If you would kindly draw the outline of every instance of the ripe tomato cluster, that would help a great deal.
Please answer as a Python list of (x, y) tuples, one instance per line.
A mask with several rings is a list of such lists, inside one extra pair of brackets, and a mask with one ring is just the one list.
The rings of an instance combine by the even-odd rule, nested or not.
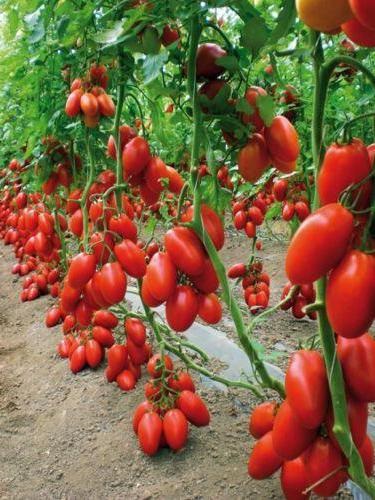
[[(256, 479), (263, 479), (270, 476), (281, 468), (280, 481), (286, 499), (309, 498), (312, 492), (323, 497), (334, 495), (342, 484), (349, 478), (346, 468), (347, 463), (333, 432), (334, 417), (329, 392), (325, 363), (319, 352), (302, 350), (294, 353), (290, 360), (285, 379), (286, 398), (280, 405), (273, 401), (262, 403), (253, 410), (249, 422), (249, 432), (257, 441), (249, 457), (248, 470), (250, 476)], [(374, 464), (374, 451), (371, 439), (367, 435), (368, 399), (358, 398), (358, 394), (352, 392), (349, 385), (347, 398), (349, 421), (353, 442), (357, 447), (364, 463), (366, 474), (371, 475)], [(337, 348), (341, 359), (349, 354), (350, 346), (342, 346)], [(364, 341), (375, 343), (368, 335)]]
[(310, 27), (315, 30), (331, 34), (337, 34), (343, 31), (350, 40), (358, 45), (365, 47), (375, 47), (375, 8), (372, 0), (342, 0), (329, 4), (321, 0), (297, 0), (296, 5), (298, 14), (301, 20)]
[(105, 89), (107, 88), (109, 78), (105, 65), (92, 64), (86, 77), (82, 79), (78, 78), (74, 79), (70, 86), (70, 93), (67, 99), (65, 109), (66, 114), (72, 118), (78, 115), (82, 114), (85, 125), (90, 128), (95, 128), (98, 124), (101, 116), (110, 117), (115, 114), (115, 105), (111, 97), (106, 93)]
[[(192, 325), (197, 315), (206, 322), (212, 324), (219, 322), (222, 316), (222, 307), (216, 292), (219, 282), (216, 272), (201, 241), (191, 228), (179, 224), (166, 232), (164, 239), (165, 251), (157, 251), (152, 257), (149, 263), (143, 280), (141, 293), (144, 303), (151, 307), (157, 307), (164, 303), (167, 322), (172, 329), (178, 332), (184, 331)], [(224, 230), (221, 219), (215, 211), (208, 206), (203, 204), (201, 210), (203, 225), (217, 250), (221, 249), (224, 244)], [(190, 205), (182, 216), (181, 221), (186, 223), (192, 221), (194, 208)]]
[(138, 437), (140, 447), (146, 455), (155, 455), (160, 448), (168, 447), (174, 451), (178, 451), (185, 446), (188, 436), (189, 423), (198, 427), (207, 426), (210, 421), (210, 415), (204, 402), (195, 392), (195, 385), (188, 372), (175, 370), (172, 359), (167, 355), (156, 354), (149, 359), (147, 366), (147, 370), (151, 378), (145, 385), (145, 392), (146, 400), (139, 404), (135, 410), (133, 417), (133, 428)]
[(275, 179), (273, 187), (273, 193), (274, 197), (277, 201), (282, 202), (282, 218), (286, 221), (291, 221), (295, 215), (301, 223), (310, 213), (310, 203), (308, 198), (305, 193), (306, 191), (306, 184), (297, 180), (279, 179)]
[(252, 314), (255, 314), (268, 306), (270, 293), (270, 279), (269, 274), (263, 271), (263, 265), (261, 261), (258, 260), (247, 266), (242, 263), (235, 264), (228, 269), (228, 278), (235, 279), (241, 278), (242, 287), (244, 291), (243, 293), (245, 302), (249, 308)]
[(313, 284), (311, 283), (299, 286), (296, 286), (292, 292), (292, 285), (289, 281), (284, 287), (282, 292), (281, 299), (283, 302), (288, 296), (289, 298), (283, 304), (281, 307), (282, 310), (287, 310), (291, 309), (293, 316), (297, 319), (302, 319), (307, 315), (310, 319), (315, 320), (317, 319), (317, 315), (316, 311), (311, 311), (305, 312), (305, 308), (306, 306), (315, 302), (316, 295)]

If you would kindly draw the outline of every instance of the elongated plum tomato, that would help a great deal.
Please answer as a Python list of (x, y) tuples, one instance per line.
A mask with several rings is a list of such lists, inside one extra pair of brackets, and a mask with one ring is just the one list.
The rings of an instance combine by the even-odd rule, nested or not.
[[(122, 125), (119, 127), (120, 137), (120, 146), (121, 144), (120, 150), (122, 151), (126, 144), (132, 139), (137, 136), (136, 130), (127, 125)], [(107, 147), (107, 152), (108, 156), (115, 160), (116, 160), (116, 146), (114, 137), (111, 135), (108, 140)]]
[(285, 400), (280, 406), (275, 419), (272, 431), (273, 446), (277, 454), (286, 460), (292, 460), (296, 458), (307, 449), (314, 440), (317, 434), (317, 429), (307, 429), (302, 426), (287, 400)]
[[(347, 410), (350, 429), (354, 444), (359, 449), (362, 445), (366, 437), (368, 417), (368, 403), (356, 399), (351, 396), (347, 396)], [(340, 445), (337, 441), (333, 431), (334, 420), (333, 409), (330, 407), (326, 417), (325, 424), (328, 434), (333, 443), (340, 449)]]
[(131, 176), (136, 175), (142, 172), (151, 160), (151, 155), (150, 151), (149, 146), (146, 140), (141, 137), (135, 137), (126, 144), (123, 150), (122, 157), (122, 162), (124, 174), (124, 177), (127, 178)]
[(210, 421), (210, 414), (205, 404), (199, 396), (193, 392), (189, 390), (183, 390), (178, 397), (176, 401), (176, 407), (180, 409), (184, 414), (189, 422), (198, 427), (202, 427), (208, 425)]
[(99, 342), (98, 343), (95, 339), (92, 339), (88, 340), (85, 346), (85, 352), (87, 364), (92, 368), (96, 368), (101, 362), (103, 358), (104, 352), (103, 348)]
[(69, 95), (66, 104), (65, 111), (66, 113), (69, 117), (73, 117), (79, 114), (81, 110), (81, 103), (80, 103), (83, 92), (81, 89), (74, 89)]
[(177, 268), (188, 275), (195, 276), (202, 274), (205, 262), (205, 254), (203, 246), (197, 235), (195, 234), (193, 230), (182, 226), (178, 226), (168, 230), (164, 238), (164, 241), (167, 253)]
[(191, 280), (196, 288), (201, 292), (206, 294), (211, 293), (216, 291), (219, 285), (219, 281), (216, 272), (210, 259), (206, 256), (204, 270), (202, 274), (198, 276), (191, 277)]
[(89, 117), (96, 117), (98, 113), (99, 108), (97, 98), (91, 93), (87, 92), (82, 95), (80, 102), (81, 108), (84, 114)]
[(225, 67), (220, 66), (220, 62), (217, 62), (218, 59), (227, 55), (227, 52), (218, 45), (214, 43), (206, 43), (199, 46), (197, 51), (196, 64), (196, 73), (197, 77), (203, 77), (211, 79), (215, 78), (225, 71)]
[(328, 408), (329, 400), (329, 392), (328, 383), (324, 361), (319, 352), (315, 351), (300, 350), (296, 352), (291, 356), (285, 379), (285, 387), (288, 402), (297, 418), (303, 426), (309, 429), (315, 429), (323, 422)]
[(165, 163), (158, 157), (152, 157), (147, 167), (145, 174), (145, 179), (147, 187), (152, 191), (156, 193), (160, 193), (163, 189), (162, 179), (168, 179), (168, 172)]
[(316, 31), (329, 32), (333, 31), (346, 21), (352, 17), (352, 13), (349, 5), (348, 0), (333, 0), (329, 2), (325, 0), (296, 0), (296, 7), (299, 18), (308, 26)]
[(326, 297), (326, 307), (329, 320), (333, 329), (338, 335), (349, 338), (358, 337), (367, 331), (370, 327), (373, 321), (375, 314), (375, 259), (374, 255), (368, 255), (357, 250), (351, 250), (344, 258), (337, 267), (333, 270), (328, 279)]
[(304, 455), (301, 456), (291, 461), (285, 461), (282, 466), (280, 478), (281, 485), (284, 495), (287, 500), (303, 500), (309, 498), (311, 494), (302, 494), (309, 487), (309, 482), (304, 459)]
[(375, 30), (375, 3), (371, 0), (349, 0), (350, 7), (355, 17), (360, 23), (366, 27), (371, 30)]
[(339, 263), (346, 253), (352, 234), (354, 226), (354, 220), (352, 214), (345, 208), (336, 202), (322, 207), (307, 217), (296, 232), (292, 239), (287, 252), (286, 259), (286, 273), (292, 284), (304, 284), (313, 282), (326, 274)]
[[(305, 455), (305, 462), (307, 474), (310, 484), (320, 483), (312, 491), (318, 495), (326, 497), (334, 495), (346, 478), (346, 472), (342, 469), (343, 463), (342, 453), (335, 446), (329, 438), (318, 437)], [(321, 482), (321, 479), (327, 476), (330, 476), (327, 479)], [(330, 474), (339, 469), (335, 474)]]
[(144, 345), (146, 341), (146, 329), (142, 321), (137, 318), (126, 318), (124, 326), (127, 337), (131, 339), (133, 343), (140, 347)]
[[(345, 189), (354, 184), (358, 183), (367, 177), (371, 171), (370, 158), (366, 147), (360, 139), (353, 139), (351, 143), (347, 144), (333, 144), (327, 149), (321, 169), (318, 176), (318, 188), (319, 198), (322, 205), (339, 201), (340, 196)], [(361, 186), (361, 193), (358, 205), (359, 208), (365, 208), (369, 204), (371, 193), (371, 184), (369, 180), (366, 184)], [(357, 189), (353, 194), (354, 200), (358, 193)]]
[(115, 113), (115, 105), (112, 99), (108, 94), (104, 93), (101, 93), (97, 98), (99, 108), (99, 112), (104, 116), (109, 117), (113, 116)]
[(255, 407), (250, 416), (249, 423), (249, 432), (254, 438), (259, 439), (268, 432), (272, 430), (278, 407), (277, 403), (273, 401), (267, 401), (260, 404)]
[(163, 252), (156, 252), (152, 257), (147, 269), (145, 277), (149, 293), (158, 301), (165, 301), (172, 295), (176, 287), (177, 277), (177, 273), (176, 268), (169, 255)]
[(150, 412), (154, 410), (154, 406), (150, 401), (146, 400), (146, 401), (141, 402), (136, 408), (133, 415), (133, 429), (136, 434), (138, 433), (138, 426), (140, 421), (144, 414)]
[(251, 123), (253, 126), (256, 132), (260, 132), (264, 127), (264, 122), (260, 114), (259, 106), (257, 105), (257, 101), (260, 96), (267, 96), (267, 92), (263, 88), (255, 86), (252, 86), (247, 89), (245, 94), (245, 98), (252, 108), (252, 112), (250, 114), (244, 113), (242, 115), (242, 121), (246, 124)]
[(372, 443), (372, 439), (368, 436), (367, 435), (362, 445), (359, 450), (364, 466), (365, 470), (367, 476), (371, 476), (373, 472), (374, 464), (374, 447)]
[[(204, 228), (210, 237), (216, 249), (219, 250), (224, 246), (225, 236), (223, 223), (220, 217), (210, 206), (206, 204), (201, 204), (201, 215)], [(188, 222), (193, 220), (194, 214), (194, 207), (190, 206), (182, 216), (181, 218), (182, 222)]]
[(94, 255), (82, 252), (73, 258), (70, 264), (68, 272), (68, 281), (70, 285), (74, 288), (82, 288), (93, 276), (95, 272), (96, 268), (96, 259)]
[(162, 433), (163, 427), (162, 421), (159, 415), (156, 412), (152, 411), (144, 414), (141, 419), (138, 425), (138, 437), (140, 446), (143, 452), (148, 455), (152, 456), (156, 454), (159, 448), (160, 441)]
[(344, 376), (347, 387), (352, 395), (360, 401), (371, 402), (375, 402), (375, 340), (367, 333), (359, 337), (352, 339), (347, 339), (338, 335), (337, 342), (337, 354), (342, 366)]
[(167, 299), (166, 306), (166, 315), (167, 321), (170, 327), (177, 332), (181, 332), (187, 330), (193, 323), (198, 313), (199, 302), (198, 301), (198, 296), (191, 286), (187, 285), (178, 285), (172, 295)]
[(127, 283), (127, 279), (125, 274), (118, 262), (114, 262), (112, 263), (108, 263), (103, 266), (100, 272), (100, 284), (101, 292), (105, 300), (111, 304), (115, 304), (121, 302), (125, 295), (126, 291)]
[(239, 171), (243, 178), (251, 183), (255, 183), (262, 175), (267, 168), (271, 165), (271, 161), (269, 157), (265, 140), (261, 134), (256, 133), (252, 135), (248, 143), (239, 151), (238, 158), (238, 163)]
[(341, 25), (342, 30), (347, 36), (349, 39), (358, 45), (371, 48), (375, 47), (375, 30), (370, 29), (365, 26), (357, 19), (354, 17)]
[(300, 148), (297, 131), (288, 119), (281, 115), (274, 118), (270, 126), (265, 129), (265, 138), (268, 150), (272, 158), (281, 162), (290, 163), (295, 162), (299, 156)]
[(276, 452), (273, 445), (272, 432), (270, 431), (257, 441), (249, 457), (248, 466), (248, 473), (252, 478), (260, 480), (264, 479), (270, 476), (280, 468), (283, 462), (283, 460)]
[(146, 272), (147, 268), (145, 258), (145, 252), (140, 248), (133, 242), (131, 240), (125, 239), (120, 244), (115, 245), (114, 250), (115, 255), (121, 266), (127, 274), (135, 278), (140, 278), (144, 276)]
[(222, 317), (222, 306), (217, 295), (214, 293), (209, 293), (211, 294), (199, 295), (199, 305), (198, 314), (202, 320), (209, 324), (215, 324), (219, 322)]
[(176, 451), (184, 447), (186, 443), (188, 435), (188, 422), (183, 412), (176, 408), (168, 410), (164, 416), (163, 423), (163, 432), (168, 445), (172, 450)]

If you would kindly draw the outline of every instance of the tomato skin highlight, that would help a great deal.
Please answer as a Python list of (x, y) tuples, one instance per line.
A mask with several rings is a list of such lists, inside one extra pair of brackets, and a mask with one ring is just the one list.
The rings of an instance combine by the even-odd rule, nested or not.
[(250, 454), (248, 464), (248, 474), (254, 479), (261, 480), (269, 477), (281, 467), (283, 460), (276, 452), (273, 445), (272, 432), (270, 431), (263, 436), (256, 442), (252, 451)]
[(301, 350), (296, 352), (291, 356), (286, 373), (285, 384), (287, 399), (295, 415), (302, 425), (308, 429), (315, 429), (323, 422), (328, 408), (329, 400), (329, 391), (328, 382), (324, 360), (318, 351), (311, 351)]
[(143, 415), (139, 422), (137, 432), (140, 446), (143, 452), (148, 455), (151, 456), (155, 455), (158, 451), (163, 428), (163, 424), (161, 418), (156, 412), (152, 411)]
[(367, 333), (359, 337), (352, 339), (347, 339), (338, 335), (337, 342), (337, 354), (342, 367), (346, 385), (351, 395), (360, 401), (371, 402), (375, 402), (375, 340)]
[(185, 446), (188, 436), (188, 422), (183, 412), (177, 408), (168, 410), (164, 416), (163, 421), (163, 432), (166, 440), (169, 447), (175, 451), (179, 450)]
[(370, 327), (373, 321), (375, 314), (375, 257), (356, 250), (351, 250), (344, 258), (336, 268), (332, 272), (328, 278), (326, 296), (326, 305), (328, 318), (334, 331), (339, 335), (348, 338), (354, 338), (359, 336), (366, 332)]
[(354, 219), (351, 213), (339, 204), (333, 203), (322, 207), (307, 217), (293, 236), (286, 255), (286, 273), (291, 283), (300, 285), (314, 282), (315, 281), (326, 274), (333, 268), (338, 265), (345, 254), (351, 238), (354, 227)]

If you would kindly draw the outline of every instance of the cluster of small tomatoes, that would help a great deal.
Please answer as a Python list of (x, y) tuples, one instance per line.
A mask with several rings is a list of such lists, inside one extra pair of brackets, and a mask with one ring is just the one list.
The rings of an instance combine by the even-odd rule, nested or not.
[(317, 315), (316, 311), (305, 311), (306, 306), (315, 302), (316, 294), (314, 287), (312, 283), (305, 284), (300, 286), (295, 286), (292, 290), (292, 285), (289, 281), (284, 287), (281, 297), (283, 303), (281, 306), (282, 311), (291, 309), (293, 316), (297, 319), (302, 319), (307, 315), (310, 319), (317, 320)]
[[(290, 360), (285, 379), (286, 398), (281, 404), (271, 401), (260, 404), (252, 412), (249, 422), (249, 432), (257, 441), (249, 457), (248, 470), (250, 476), (256, 479), (263, 479), (270, 476), (281, 468), (280, 481), (286, 499), (309, 498), (312, 493), (325, 497), (334, 495), (342, 484), (349, 479), (346, 459), (342, 452), (333, 432), (334, 417), (324, 360), (319, 352), (302, 350), (294, 353)], [(368, 402), (373, 401), (374, 393), (361, 391), (353, 391), (349, 382), (347, 398), (349, 421), (353, 441), (359, 451), (367, 475), (371, 475), (374, 464), (374, 451), (371, 439), (367, 434)], [(356, 375), (353, 371), (353, 363), (349, 360), (351, 347), (344, 338), (344, 344), (338, 343), (338, 353), (347, 381), (352, 375), (354, 384), (359, 386)], [(367, 334), (366, 342), (371, 342), (370, 357), (374, 354), (375, 343)], [(362, 370), (371, 367), (366, 362), (366, 367), (360, 367), (360, 376), (364, 375)], [(373, 379), (366, 382), (366, 386), (375, 384)]]
[(107, 69), (104, 65), (94, 63), (91, 67), (86, 77), (82, 79), (78, 78), (74, 79), (70, 86), (70, 93), (67, 99), (65, 109), (66, 114), (72, 118), (78, 115), (82, 114), (85, 125), (90, 128), (95, 128), (98, 124), (101, 116), (110, 117), (115, 114), (115, 105), (112, 99), (106, 92), (109, 79)]
[(139, 404), (135, 410), (133, 417), (133, 428), (138, 437), (140, 447), (144, 453), (151, 456), (156, 454), (158, 450), (164, 447), (168, 447), (174, 451), (178, 451), (185, 446), (188, 437), (189, 423), (198, 427), (207, 426), (210, 421), (210, 414), (204, 402), (195, 391), (195, 385), (188, 372), (174, 369), (172, 359), (167, 355), (156, 354), (150, 358), (147, 364), (147, 371), (151, 378), (145, 385), (145, 392), (146, 400)]
[(301, 223), (310, 213), (310, 203), (307, 196), (303, 194), (306, 190), (306, 186), (304, 182), (295, 181), (286, 179), (278, 179), (274, 181), (273, 190), (274, 199), (282, 203), (282, 218), (286, 221), (291, 221), (295, 215)]
[(317, 31), (321, 31), (328, 34), (333, 35), (343, 32), (353, 42), (362, 47), (375, 47), (375, 6), (371, 0), (343, 0), (332, 5), (320, 0), (296, 0), (297, 13), (300, 19), (309, 27)]
[(255, 314), (268, 306), (270, 294), (270, 278), (269, 274), (263, 271), (263, 264), (258, 260), (247, 266), (243, 263), (239, 263), (235, 264), (228, 269), (228, 277), (231, 279), (237, 279), (241, 278), (242, 287), (244, 291), (244, 299), (252, 314)]

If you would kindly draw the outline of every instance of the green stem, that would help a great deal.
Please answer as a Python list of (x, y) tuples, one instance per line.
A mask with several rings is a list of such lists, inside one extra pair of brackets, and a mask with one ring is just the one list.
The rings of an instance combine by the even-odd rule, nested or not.
[[(348, 418), (345, 388), (341, 366), (337, 356), (334, 333), (328, 319), (325, 306), (317, 311), (320, 338), (323, 350), (330, 390), (335, 421), (333, 430), (342, 450), (349, 462), (349, 471), (350, 477), (373, 498), (375, 497), (375, 486), (366, 476), (361, 458), (352, 438)], [(322, 160), (322, 149), (325, 105), (330, 77), (338, 64), (343, 62), (352, 64), (352, 59), (344, 56), (334, 58), (324, 65), (322, 61), (322, 48), (319, 36), (315, 32), (312, 36), (312, 42), (319, 44), (314, 46), (315, 52), (314, 63), (315, 85), (313, 108), (312, 141), (316, 176), (318, 175)], [(317, 282), (317, 293), (316, 302), (325, 304), (326, 286), (326, 278), (324, 277)], [(314, 208), (319, 208), (319, 198), (317, 190), (317, 182), (315, 188)], [(360, 65), (363, 72), (375, 83), (374, 76)], [(353, 60), (358, 66), (357, 61)]]
[(85, 139), (88, 161), (89, 165), (89, 169), (85, 186), (84, 190), (81, 197), (81, 208), (83, 216), (83, 244), (85, 251), (88, 251), (88, 240), (89, 236), (88, 223), (88, 217), (87, 200), (90, 187), (94, 179), (94, 173), (95, 169), (94, 162), (90, 140), (89, 129), (85, 126)]
[[(123, 181), (122, 170), (122, 161), (121, 140), (120, 129), (119, 131), (122, 110), (124, 102), (125, 94), (125, 88), (124, 84), (120, 78), (117, 90), (117, 102), (115, 118), (114, 127), (114, 136), (116, 147), (116, 186), (121, 185)], [(117, 208), (120, 212), (122, 207), (121, 200), (121, 194), (120, 190), (116, 190), (116, 198)], [(123, 54), (121, 49), (119, 49), (119, 61), (120, 71), (123, 67)]]

